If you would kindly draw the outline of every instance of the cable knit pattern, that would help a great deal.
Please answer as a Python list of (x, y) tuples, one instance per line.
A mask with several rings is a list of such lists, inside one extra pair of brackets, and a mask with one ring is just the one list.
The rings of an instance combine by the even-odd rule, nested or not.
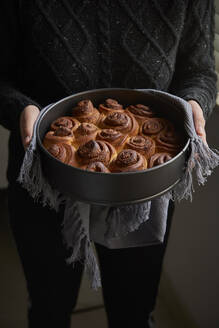
[[(214, 20), (215, 10), (213, 5), (213, 1), (204, 1), (203, 3), (199, 1), (194, 1), (194, 4), (190, 2), (188, 10), (192, 19), (189, 26), (185, 26), (182, 36), (179, 49), (179, 54), (177, 57), (176, 71), (172, 82), (173, 90), (171, 86), (170, 90), (186, 100), (193, 99), (199, 102), (203, 110), (205, 117), (208, 117), (215, 103), (215, 84), (214, 61), (214, 55), (212, 46), (214, 39)], [(182, 79), (178, 79), (180, 75)], [(196, 85), (197, 89), (193, 87)]]
[[(92, 86), (92, 75), (89, 69), (89, 62), (85, 63), (83, 59), (90, 51), (91, 38), (87, 30), (82, 23), (79, 17), (75, 13), (68, 0), (62, 0), (60, 5), (58, 1), (52, 1), (48, 7), (48, 3), (42, 0), (35, 1), (38, 12), (38, 17), (41, 17), (41, 29), (39, 29), (39, 24), (36, 18), (32, 20), (36, 23), (33, 27), (34, 32), (33, 36), (38, 36), (38, 40), (34, 39), (35, 43), (34, 44), (36, 48), (44, 52), (41, 52), (53, 66), (56, 70), (55, 73), (64, 87), (66, 88), (68, 93), (71, 93), (71, 83), (79, 82), (78, 75), (82, 77), (80, 82), (84, 80), (84, 89), (87, 85)], [(43, 30), (46, 35), (42, 41), (44, 41), (44, 47), (42, 47), (41, 40)], [(65, 59), (68, 65), (63, 65), (63, 55), (66, 54)], [(53, 54), (57, 54), (54, 58)], [(68, 81), (72, 78), (72, 82)], [(68, 85), (65, 84), (67, 80)]]
[[(134, 63), (138, 64), (145, 72), (145, 67), (144, 63), (140, 60), (143, 55), (144, 51), (144, 46), (142, 52), (139, 56), (139, 60), (137, 56), (136, 57), (135, 49), (131, 50), (128, 44), (129, 34), (130, 31), (133, 27), (133, 25), (136, 25), (136, 27), (142, 35), (143, 36), (145, 36), (147, 40), (150, 44), (157, 52), (159, 57), (167, 64), (167, 68), (168, 68), (170, 72), (172, 68), (171, 65), (171, 58), (168, 57), (170, 53), (165, 53), (165, 51), (160, 47), (159, 43), (149, 31), (149, 29), (147, 29), (147, 25), (143, 25), (143, 19), (139, 20), (138, 17), (134, 11), (132, 11), (127, 1), (123, 0), (120, 0), (119, 2), (126, 12), (128, 16), (130, 19), (130, 23), (128, 28), (126, 32), (123, 37), (123, 44), (127, 52), (131, 57), (132, 58)], [(147, 11), (147, 5), (148, 7), (147, 1), (143, 1), (141, 5), (138, 9), (142, 14), (146, 9)], [(155, 86), (156, 85), (156, 81), (154, 81)], [(171, 36), (168, 37), (171, 39)]]
[(100, 34), (98, 35), (100, 47), (100, 59), (101, 69), (102, 73), (100, 77), (100, 81), (101, 87), (110, 87), (111, 85), (112, 78), (111, 69), (111, 51), (110, 46), (111, 48), (110, 39), (110, 20), (109, 22), (110, 16), (109, 18), (110, 12), (110, 0), (99, 0), (99, 8), (98, 12), (99, 24), (99, 28)]
[[(17, 129), (20, 111), (27, 105), (33, 103), (43, 107), (48, 104), (74, 93), (90, 89), (105, 87), (124, 87), (142, 89), (151, 88), (166, 91), (178, 95), (187, 100), (193, 99), (199, 102), (206, 117), (211, 111), (214, 105), (216, 96), (216, 75), (214, 71), (213, 45), (214, 27), (211, 22), (214, 18), (214, 5), (212, 0), (168, 0), (164, 1), (154, 0), (82, 0), (45, 0), (1, 0), (0, 5), (0, 27), (1, 49), (0, 76), (0, 123), (12, 130)], [(20, 162), (14, 157), (23, 157), (22, 147), (15, 146), (13, 160), (19, 168)], [(16, 171), (12, 164), (12, 171)]]

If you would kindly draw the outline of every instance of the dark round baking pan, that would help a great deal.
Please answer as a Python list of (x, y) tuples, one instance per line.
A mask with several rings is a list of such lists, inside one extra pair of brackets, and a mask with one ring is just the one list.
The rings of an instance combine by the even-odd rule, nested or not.
[(121, 205), (137, 203), (152, 199), (161, 195), (172, 188), (179, 182), (184, 170), (188, 154), (189, 138), (185, 135), (185, 145), (181, 152), (171, 160), (163, 164), (143, 171), (122, 173), (103, 173), (87, 171), (74, 167), (65, 164), (56, 159), (43, 147), (42, 142), (45, 134), (48, 130), (52, 121), (61, 116), (70, 115), (73, 107), (80, 101), (84, 99), (90, 99), (96, 106), (102, 102), (107, 98), (114, 98), (124, 105), (135, 104), (140, 103), (152, 106), (157, 112), (161, 116), (171, 119), (177, 127), (177, 129), (184, 131), (184, 113), (180, 104), (174, 102), (167, 96), (163, 95), (159, 98), (159, 91), (149, 90), (142, 91), (140, 90), (110, 88), (112, 89), (100, 89), (82, 92), (68, 97), (61, 100), (42, 111), (38, 119), (36, 128), (37, 136), (37, 141), (39, 146), (43, 172), (51, 185), (53, 187), (64, 193), (69, 194), (76, 199), (82, 201), (95, 204), (110, 205)]

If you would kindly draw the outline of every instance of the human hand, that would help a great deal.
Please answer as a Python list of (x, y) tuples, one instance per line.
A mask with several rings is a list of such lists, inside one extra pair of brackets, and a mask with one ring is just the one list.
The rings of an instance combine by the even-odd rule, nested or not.
[(205, 120), (204, 118), (202, 109), (198, 103), (194, 100), (190, 100), (188, 101), (192, 108), (193, 116), (194, 123), (197, 135), (199, 135), (205, 144), (207, 144), (206, 138), (205, 125)]
[(33, 127), (36, 120), (39, 114), (39, 108), (34, 105), (27, 105), (21, 113), (20, 118), (20, 130), (22, 141), (25, 150), (27, 148), (31, 140), (33, 132)]

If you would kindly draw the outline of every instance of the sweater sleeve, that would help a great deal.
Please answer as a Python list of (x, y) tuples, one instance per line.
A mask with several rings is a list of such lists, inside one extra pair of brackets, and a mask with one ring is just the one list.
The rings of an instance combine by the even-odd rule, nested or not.
[(34, 104), (38, 106), (34, 101), (19, 91), (19, 72), (20, 68), (19, 65), (22, 52), (19, 18), (19, 0), (0, 0), (0, 38), (1, 42), (0, 61), (0, 124), (1, 124), (8, 129), (13, 130), (17, 129), (19, 125), (19, 117), (21, 112), (27, 105)]
[(187, 100), (194, 100), (199, 103), (203, 111), (204, 117), (207, 118), (210, 114), (215, 105), (217, 91), (216, 88), (216, 80), (214, 52), (214, 35), (215, 9), (213, 0), (193, 0), (189, 2), (186, 20), (184, 30), (180, 42), (175, 67), (175, 71), (170, 89), (171, 92)]

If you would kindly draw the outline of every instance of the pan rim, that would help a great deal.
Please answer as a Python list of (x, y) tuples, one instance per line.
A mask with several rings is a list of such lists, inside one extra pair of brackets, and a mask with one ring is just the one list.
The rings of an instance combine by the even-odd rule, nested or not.
[[(175, 161), (180, 157), (189, 149), (190, 139), (187, 140), (182, 150), (178, 154), (168, 161), (164, 163), (151, 168), (148, 168), (144, 170), (127, 172), (113, 172), (115, 173), (95, 172), (91, 171), (82, 169), (77, 167), (66, 164), (61, 161), (57, 159), (49, 153), (43, 145), (39, 133), (40, 125), (45, 115), (54, 107), (65, 101), (74, 97), (82, 96), (90, 92), (95, 93), (95, 92), (114, 91), (132, 91), (144, 94), (145, 92), (140, 89), (120, 88), (102, 88), (98, 89), (93, 89), (84, 91), (77, 93), (71, 95), (61, 99), (53, 104), (49, 105), (42, 109), (36, 122), (36, 134), (37, 142), (40, 147), (41, 151), (42, 151), (51, 159), (58, 162), (67, 167), (73, 168), (76, 171), (94, 175), (96, 174), (101, 175), (114, 176), (114, 175), (118, 176), (142, 174), (146, 174), (152, 172), (170, 164)], [(158, 94), (163, 91), (151, 89), (142, 89), (147, 91), (151, 91)]]

